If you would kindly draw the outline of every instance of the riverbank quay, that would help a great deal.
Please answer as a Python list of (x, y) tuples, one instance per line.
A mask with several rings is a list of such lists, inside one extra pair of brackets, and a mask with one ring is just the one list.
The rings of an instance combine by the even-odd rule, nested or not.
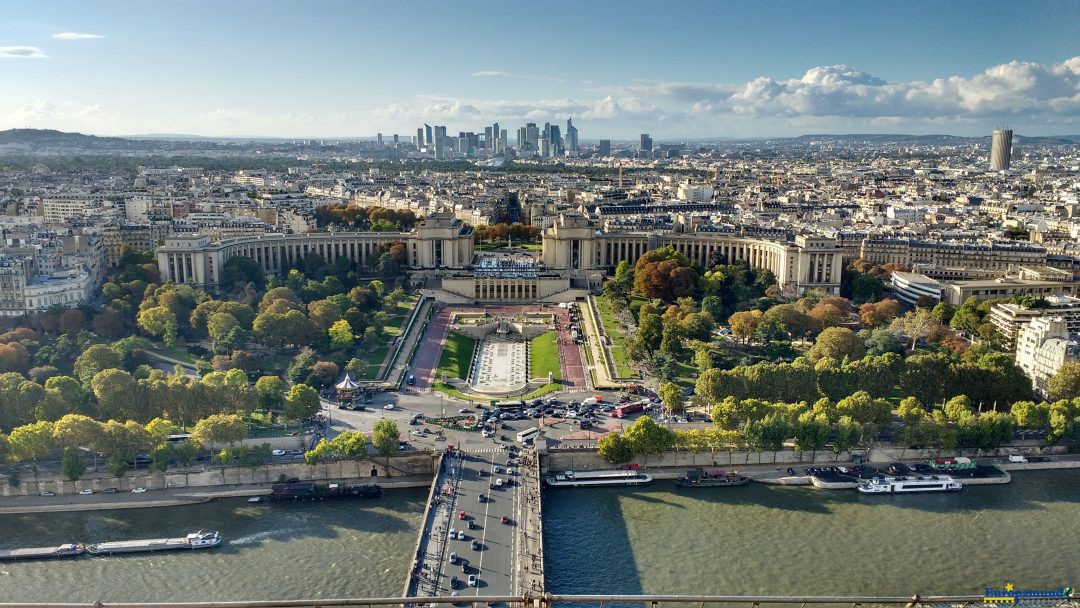
[(463, 470), (464, 456), (459, 452), (448, 452), (442, 456), (437, 473), (432, 481), (424, 516), (418, 535), (414, 559), (410, 560), (404, 588), (406, 597), (432, 597), (449, 594), (453, 591), (449, 576), (444, 570), (448, 560), (448, 532), (453, 523), (458, 494), (458, 486)]
[(436, 474), (430, 483), (424, 511), (421, 521), (421, 525), (413, 551), (412, 556), (403, 591), (403, 596), (410, 596), (415, 595), (415, 585), (419, 582), (419, 578), (416, 574), (424, 560), (425, 545), (428, 538), (429, 525), (433, 511), (437, 506), (436, 499), (444, 478), (445, 466), (445, 454), (440, 454)]
[[(797, 486), (806, 486), (821, 489), (855, 489), (857, 482), (829, 482), (805, 473), (806, 467), (811, 466), (811, 462), (795, 463), (780, 464), (718, 465), (714, 466), (704, 465), (700, 468), (724, 470), (729, 473), (746, 475), (756, 482), (772, 485)], [(1000, 471), (1000, 475), (988, 474), (976, 477), (957, 476), (958, 480), (966, 486), (1007, 484), (1012, 481), (1012, 471), (1065, 469), (1080, 468), (1080, 455), (1063, 455), (1046, 462), (1012, 463), (996, 459), (987, 459), (983, 461), (982, 467), (994, 467)], [(656, 481), (666, 481), (678, 479), (697, 467), (669, 467), (639, 466), (638, 470), (648, 473)], [(928, 463), (925, 459), (892, 460), (896, 464), (914, 465)], [(856, 467), (856, 463), (848, 461), (828, 462), (827, 466)], [(794, 469), (797, 474), (791, 475), (787, 469)], [(943, 470), (940, 474), (950, 474)], [(606, 468), (612, 468), (609, 463)]]
[(423, 487), (430, 483), (439, 456), (431, 450), (417, 450), (385, 458), (380, 456), (365, 460), (336, 460), (309, 465), (302, 461), (266, 464), (253, 467), (236, 466), (204, 465), (171, 469), (161, 473), (151, 472), (147, 469), (135, 469), (118, 478), (105, 471), (87, 472), (81, 479), (74, 481), (64, 479), (59, 472), (40, 473), (34, 478), (20, 479), (17, 484), (5, 483), (0, 485), (0, 501), (6, 498), (37, 496), (44, 492), (51, 492), (59, 496), (79, 495), (79, 491), (93, 490), (95, 494), (102, 493), (108, 488), (116, 488), (118, 495), (140, 487), (149, 490), (175, 489), (201, 492), (208, 489), (255, 485), (267, 485), (294, 478), (303, 481), (327, 482), (350, 480), (362, 480), (381, 485), (406, 478), (418, 477), (424, 480)]
[[(270, 495), (272, 483), (260, 483), (223, 486), (212, 488), (169, 488), (153, 490), (149, 489), (145, 493), (120, 492), (109, 494), (96, 492), (91, 495), (26, 496), (0, 497), (0, 514), (16, 514), (124, 509), (181, 506), (202, 503), (225, 498), (239, 498)], [(385, 490), (392, 489), (427, 487), (432, 483), (430, 477), (420, 476), (385, 478), (372, 478), (371, 483), (377, 484)]]

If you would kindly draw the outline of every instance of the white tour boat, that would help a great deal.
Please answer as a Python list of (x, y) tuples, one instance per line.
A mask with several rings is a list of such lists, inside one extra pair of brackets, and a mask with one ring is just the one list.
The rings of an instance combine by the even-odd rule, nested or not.
[(858, 491), (865, 494), (929, 492), (958, 491), (963, 487), (960, 482), (947, 475), (932, 475), (930, 476), (892, 476), (876, 477), (857, 486)]

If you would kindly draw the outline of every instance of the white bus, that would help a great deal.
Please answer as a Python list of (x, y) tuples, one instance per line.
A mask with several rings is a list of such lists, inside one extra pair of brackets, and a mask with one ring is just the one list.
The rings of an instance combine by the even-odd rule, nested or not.
[(539, 433), (539, 428), (533, 427), (520, 432), (517, 435), (517, 442), (524, 444), (530, 441), (536, 437)]

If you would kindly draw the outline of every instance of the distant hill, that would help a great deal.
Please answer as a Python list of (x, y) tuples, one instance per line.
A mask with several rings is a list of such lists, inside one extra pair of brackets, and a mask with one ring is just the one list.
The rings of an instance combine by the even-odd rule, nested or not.
[(0, 131), (0, 147), (10, 149), (33, 150), (47, 148), (60, 148), (94, 150), (133, 150), (144, 149), (148, 147), (145, 143), (132, 140), (114, 137), (101, 137), (79, 133), (44, 129), (11, 129), (4, 131)]

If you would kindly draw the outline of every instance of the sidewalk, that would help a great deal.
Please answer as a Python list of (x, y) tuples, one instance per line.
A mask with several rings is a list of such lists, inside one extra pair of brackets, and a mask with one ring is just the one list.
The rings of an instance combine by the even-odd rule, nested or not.
[(525, 494), (518, 501), (518, 512), (515, 524), (518, 537), (514, 559), (517, 585), (514, 595), (538, 597), (544, 594), (544, 570), (542, 514), (542, 497), (538, 456), (533, 451), (523, 451), (520, 469), (521, 477), (521, 487), (519, 491)]

